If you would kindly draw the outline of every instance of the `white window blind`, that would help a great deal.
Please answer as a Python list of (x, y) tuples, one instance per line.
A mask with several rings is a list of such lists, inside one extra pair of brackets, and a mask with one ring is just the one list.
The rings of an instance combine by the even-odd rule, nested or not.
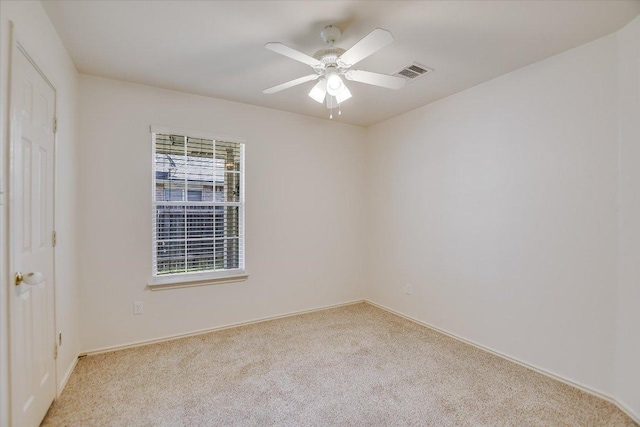
[(231, 276), (244, 273), (244, 143), (190, 136), (186, 134), (162, 133), (153, 132), (153, 278), (185, 277), (194, 276), (199, 278)]

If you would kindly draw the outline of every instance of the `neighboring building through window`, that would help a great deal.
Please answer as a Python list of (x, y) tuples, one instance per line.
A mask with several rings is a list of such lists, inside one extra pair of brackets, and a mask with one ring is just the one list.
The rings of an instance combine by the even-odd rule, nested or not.
[(153, 273), (155, 282), (170, 282), (193, 279), (200, 280), (244, 274), (244, 169), (244, 143), (212, 138), (208, 139), (183, 133), (165, 133), (153, 132), (154, 167), (153, 182), (154, 193), (153, 210), (154, 219), (153, 226)]

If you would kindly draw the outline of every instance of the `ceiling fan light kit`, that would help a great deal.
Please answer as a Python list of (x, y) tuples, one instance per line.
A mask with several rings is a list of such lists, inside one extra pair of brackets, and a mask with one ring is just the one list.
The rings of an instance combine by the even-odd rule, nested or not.
[(348, 88), (345, 85), (344, 87), (335, 97), (338, 104), (341, 104), (342, 102), (347, 100), (352, 97), (351, 93)]
[(326, 79), (322, 79), (316, 83), (308, 95), (318, 103), (324, 103), (327, 91), (326, 84)]
[(337, 96), (344, 87), (344, 84), (335, 66), (331, 66), (326, 68), (325, 72), (325, 76), (327, 84), (326, 83), (328, 95)]
[(358, 70), (349, 69), (355, 64), (393, 42), (393, 37), (389, 31), (377, 28), (372, 31), (348, 50), (334, 47), (334, 43), (339, 39), (341, 32), (339, 28), (330, 25), (321, 30), (321, 37), (329, 47), (317, 51), (312, 57), (280, 43), (271, 42), (266, 44), (265, 48), (311, 66), (315, 73), (265, 89), (263, 93), (270, 94), (314, 80), (318, 80), (309, 93), (309, 97), (319, 103), (325, 103), (330, 111), (330, 118), (333, 118), (333, 108), (338, 108), (338, 114), (341, 114), (340, 105), (352, 96), (343, 79), (391, 89), (398, 89), (404, 86), (406, 80), (400, 77)]

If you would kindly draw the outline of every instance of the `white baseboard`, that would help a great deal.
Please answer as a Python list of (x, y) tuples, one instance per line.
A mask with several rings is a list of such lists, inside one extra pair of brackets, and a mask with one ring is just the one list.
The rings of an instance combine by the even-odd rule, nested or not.
[(361, 299), (352, 301), (309, 309), (255, 319), (243, 322), (239, 322), (216, 327), (203, 329), (186, 333), (176, 334), (148, 340), (143, 340), (119, 345), (100, 348), (81, 352), (80, 356), (92, 355), (131, 348), (153, 344), (181, 338), (189, 337), (232, 328), (244, 326), (293, 316), (320, 311), (346, 306), (357, 304), (366, 302)]
[(640, 424), (640, 415), (636, 414), (627, 406), (614, 397), (577, 382), (573, 381), (541, 368), (482, 345), (452, 333), (424, 322), (375, 302), (364, 299), (366, 303), (381, 309), (410, 321), (438, 332), (457, 340), (473, 346), (481, 350), (485, 351), (539, 373), (590, 394), (609, 402), (615, 405), (637, 423)]
[(62, 392), (66, 386), (70, 377), (76, 366), (78, 361), (78, 357), (79, 356), (75, 357), (72, 363), (68, 368), (62, 380), (59, 384), (57, 390), (56, 398), (60, 397), (60, 396)]
[(609, 400), (614, 404), (621, 410), (624, 412), (633, 420), (639, 425), (640, 425), (640, 415), (635, 413), (627, 404), (615, 398), (613, 398)]

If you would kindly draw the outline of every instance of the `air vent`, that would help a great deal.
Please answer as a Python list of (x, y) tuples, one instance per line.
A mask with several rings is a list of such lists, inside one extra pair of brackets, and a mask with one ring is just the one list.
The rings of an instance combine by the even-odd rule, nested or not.
[(409, 81), (412, 81), (422, 76), (434, 71), (433, 69), (420, 65), (416, 63), (412, 63), (399, 71), (394, 75), (402, 77)]

